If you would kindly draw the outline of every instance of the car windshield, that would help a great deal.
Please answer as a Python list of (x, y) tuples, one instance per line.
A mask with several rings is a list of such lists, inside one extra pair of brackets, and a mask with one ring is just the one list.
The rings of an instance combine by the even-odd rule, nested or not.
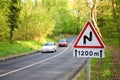
[(66, 42), (66, 39), (62, 39), (62, 40), (59, 41), (61, 42)]
[(55, 44), (51, 42), (52, 43), (45, 43), (44, 46), (53, 46)]

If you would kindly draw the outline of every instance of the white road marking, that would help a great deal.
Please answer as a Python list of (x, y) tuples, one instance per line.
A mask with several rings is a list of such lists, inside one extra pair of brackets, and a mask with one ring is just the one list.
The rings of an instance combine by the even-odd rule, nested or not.
[(56, 55), (43, 60), (35, 63), (21, 68), (14, 70), (11, 71), (0, 75), (0, 77), (6, 76), (6, 75), (14, 73), (22, 70), (25, 69), (29, 68), (36, 65), (41, 63), (52, 59), (57, 57), (58, 56), (62, 55), (66, 50), (67, 52), (67, 48), (68, 50), (69, 48), (72, 44), (74, 40), (72, 40), (72, 41), (68, 47), (63, 51), (60, 53)]

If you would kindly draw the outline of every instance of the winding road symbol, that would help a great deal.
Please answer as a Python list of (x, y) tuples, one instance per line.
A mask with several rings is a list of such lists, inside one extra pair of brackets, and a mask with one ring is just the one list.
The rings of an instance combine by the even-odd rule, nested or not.
[(92, 32), (90, 31), (89, 37), (86, 35), (84, 35), (83, 40), (83, 44), (86, 44), (86, 40), (91, 41), (92, 41)]

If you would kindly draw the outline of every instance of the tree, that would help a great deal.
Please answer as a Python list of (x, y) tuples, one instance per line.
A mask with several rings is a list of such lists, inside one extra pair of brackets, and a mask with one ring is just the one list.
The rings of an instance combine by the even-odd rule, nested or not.
[(8, 35), (9, 30), (6, 23), (7, 18), (6, 20), (7, 7), (7, 0), (0, 0), (0, 41), (4, 41), (8, 40), (9, 34)]
[(99, 2), (99, 0), (86, 0), (87, 4), (90, 9), (90, 19), (98, 33), (101, 37), (102, 37), (101, 33), (97, 24), (97, 9), (96, 8)]
[(18, 0), (10, 0), (9, 3), (9, 9), (7, 17), (8, 15), (8, 25), (10, 29), (10, 41), (12, 44), (14, 31), (17, 27), (18, 28), (19, 17), (20, 11), (20, 1)]
[[(116, 34), (114, 33), (116, 35), (117, 35), (118, 40), (119, 38), (119, 43), (120, 45), (120, 22), (119, 24), (120, 18), (120, 1), (118, 0), (112, 0), (112, 6), (113, 20), (116, 28), (115, 32), (116, 30)], [(119, 47), (120, 47), (120, 46), (119, 46)]]
[[(71, 12), (73, 12), (72, 16), (76, 17), (76, 25), (73, 27), (77, 28), (75, 29), (75, 33), (79, 34), (78, 33), (80, 32), (86, 21), (88, 21), (89, 15), (88, 11), (88, 7), (86, 7), (86, 2), (83, 0), (71, 0), (70, 5), (71, 9)], [(71, 7), (72, 4), (74, 6)]]

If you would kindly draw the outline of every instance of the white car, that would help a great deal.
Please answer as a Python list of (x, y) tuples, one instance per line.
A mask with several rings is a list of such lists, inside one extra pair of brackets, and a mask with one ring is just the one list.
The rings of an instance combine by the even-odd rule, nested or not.
[(47, 52), (55, 52), (57, 50), (57, 46), (55, 42), (47, 42), (42, 46), (41, 51), (42, 53)]

